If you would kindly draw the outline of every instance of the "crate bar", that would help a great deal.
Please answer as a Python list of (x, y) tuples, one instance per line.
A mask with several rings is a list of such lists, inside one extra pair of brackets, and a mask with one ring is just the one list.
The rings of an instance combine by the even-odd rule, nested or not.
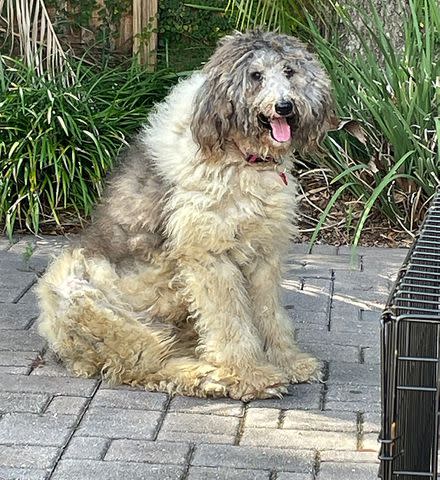
[[(400, 286), (399, 295), (411, 295), (415, 297), (415, 300), (421, 297), (427, 297), (440, 298), (440, 289), (437, 287), (432, 287), (421, 284), (415, 284), (401, 283)], [(412, 288), (417, 287), (419, 291), (416, 291)], [(431, 291), (420, 291), (420, 289), (427, 290)]]
[[(432, 287), (424, 285), (419, 284), (415, 284), (401, 283), (400, 288), (399, 294), (408, 295), (413, 295), (417, 298), (422, 297), (429, 297), (440, 298), (440, 287)], [(409, 288), (416, 287), (420, 290), (422, 289), (426, 291), (421, 291), (416, 293)]]
[(438, 359), (436, 358), (428, 358), (430, 357), (425, 358), (421, 357), (405, 356), (397, 356), (397, 360), (402, 361), (424, 362), (429, 362), (434, 363), (438, 362)]
[(434, 438), (434, 442), (432, 452), (433, 457), (431, 461), (432, 466), (433, 470), (433, 477), (437, 479), (438, 469), (438, 461), (439, 423), (439, 417), (440, 395), (440, 357), (439, 359), (440, 351), (440, 325), (437, 325), (437, 354), (438, 360), (436, 364), (436, 368), (435, 375), (437, 380), (435, 404), (437, 409), (437, 414), (435, 415)]
[(404, 278), (402, 281), (403, 282), (407, 280), (421, 281), (425, 281), (425, 283), (428, 279), (430, 283), (434, 283), (439, 285), (420, 285), (421, 287), (426, 288), (439, 288), (440, 286), (440, 277), (438, 278), (429, 278), (429, 279), (421, 277), (413, 276), (410, 274), (414, 272), (408, 272), (408, 273)]
[(404, 471), (395, 471), (394, 474), (397, 475), (404, 475), (408, 476), (408, 475), (424, 477), (435, 478), (433, 473), (426, 472), (422, 472)]
[[(410, 270), (408, 270), (409, 275), (413, 274), (413, 273), (426, 275), (426, 277), (419, 277), (426, 281), (428, 281), (428, 280), (433, 283), (437, 283), (440, 279), (437, 273), (435, 272), (430, 272), (425, 270), (421, 270), (417, 268), (414, 268), (414, 265), (412, 265)], [(407, 277), (404, 278), (410, 278), (409, 276)]]
[(436, 234), (440, 233), (440, 226), (436, 226), (430, 225), (429, 226), (428, 225), (424, 231), (430, 234)]
[[(428, 300), (412, 298), (407, 298), (399, 296), (395, 298), (396, 302), (411, 302), (419, 304), (433, 305), (437, 306), (437, 310), (438, 309), (440, 308), (438, 301)], [(406, 293), (416, 295), (411, 292), (404, 292)], [(401, 290), (398, 294), (403, 293)], [(418, 306), (413, 308), (418, 309)], [(431, 310), (435, 311), (435, 308)]]
[(417, 258), (420, 256), (425, 257), (427, 256), (439, 258), (440, 257), (440, 253), (437, 248), (435, 253), (431, 252), (420, 251), (418, 246), (414, 251), (413, 258)]
[[(440, 265), (438, 265), (422, 264), (414, 262), (410, 262), (412, 263), (408, 264), (408, 268), (415, 267), (430, 268), (434, 269), (434, 273), (438, 273), (440, 268)], [(429, 271), (424, 272), (428, 274), (433, 273), (430, 271)]]
[(438, 244), (438, 239), (437, 235), (430, 235), (426, 233), (424, 233), (422, 237), (421, 235), (418, 239), (418, 241), (425, 243), (436, 244)]
[(437, 389), (433, 387), (426, 387), (406, 386), (399, 386), (399, 384), (396, 388), (398, 389), (396, 390), (407, 391), (414, 391), (426, 393), (432, 393), (437, 391)]
[[(409, 310), (411, 310), (411, 313), (427, 314), (428, 314), (433, 311), (429, 308), (417, 307), (418, 308), (413, 307), (412, 310), (410, 306), (401, 305), (400, 307), (402, 311), (403, 314), (403, 312), (408, 313), (410, 313)], [(440, 316), (436, 316), (436, 321), (440, 321)]]
[[(439, 260), (430, 258), (422, 258), (418, 257), (414, 254), (413, 258), (409, 264), (409, 266), (414, 265), (420, 265), (424, 267), (429, 266), (437, 268), (440, 267), (440, 265)], [(428, 262), (426, 263), (419, 263), (421, 262)]]
[(435, 286), (439, 284), (440, 278), (438, 274), (434, 271), (422, 271), (418, 269), (412, 269), (408, 271), (408, 275), (403, 280), (411, 280), (415, 277), (422, 282), (421, 286), (430, 287)]
[[(399, 284), (399, 285), (402, 289), (406, 287), (409, 287), (417, 289), (421, 288), (425, 289), (429, 289), (437, 291), (438, 296), (440, 296), (440, 284), (438, 285), (427, 285), (425, 284), (427, 283), (423, 283), (423, 280), (426, 282), (426, 279), (420, 279), (410, 278), (407, 275)], [(407, 282), (408, 278), (410, 280), (422, 280), (422, 282), (419, 281), (415, 283), (413, 282)], [(439, 281), (440, 283), (440, 278)]]

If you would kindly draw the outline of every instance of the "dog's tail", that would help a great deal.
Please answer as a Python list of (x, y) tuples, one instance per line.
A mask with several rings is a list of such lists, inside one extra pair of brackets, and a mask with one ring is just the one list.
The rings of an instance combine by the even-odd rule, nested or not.
[(147, 383), (150, 375), (158, 372), (173, 352), (175, 342), (171, 331), (163, 328), (157, 332), (145, 317), (141, 322), (138, 314), (120, 300), (120, 294), (117, 289), (117, 274), (109, 262), (102, 258), (86, 258), (80, 249), (72, 249), (64, 252), (50, 267), (39, 283), (37, 289), (41, 311), (39, 322), (39, 331), (48, 341), (50, 346), (70, 369), (77, 375), (90, 377), (100, 374), (112, 383)]

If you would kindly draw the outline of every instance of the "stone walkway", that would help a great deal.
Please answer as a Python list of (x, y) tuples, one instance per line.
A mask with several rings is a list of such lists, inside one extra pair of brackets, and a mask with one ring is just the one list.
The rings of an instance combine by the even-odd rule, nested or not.
[(282, 400), (254, 401), (247, 404), (230, 400), (202, 400), (141, 391), (130, 388), (111, 388), (98, 380), (73, 378), (46, 350), (43, 340), (38, 336), (35, 322), (38, 312), (33, 289), (37, 276), (43, 272), (50, 256), (58, 251), (64, 239), (24, 237), (11, 246), (6, 239), (0, 239), (0, 480), (7, 480), (169, 480), (364, 480), (377, 478), (377, 439), (380, 421), (379, 375), (379, 317), (394, 277), (407, 251), (363, 247), (352, 260), (348, 247), (317, 246), (311, 255), (306, 255), (306, 245), (293, 245), (284, 284), (284, 303), (292, 317), (300, 344), (325, 362), (325, 383), (294, 385)]

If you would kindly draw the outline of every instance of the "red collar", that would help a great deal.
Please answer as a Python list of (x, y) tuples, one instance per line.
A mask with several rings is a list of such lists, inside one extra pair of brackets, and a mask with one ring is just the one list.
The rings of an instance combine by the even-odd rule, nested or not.
[[(274, 158), (272, 156), (262, 157), (259, 156), (255, 154), (250, 154), (246, 155), (238, 146), (236, 147), (244, 154), (245, 158), (248, 163), (268, 163), (268, 162), (272, 163), (276, 163)], [(285, 169), (283, 172), (279, 172), (279, 175), (281, 179), (286, 186), (288, 185), (288, 178), (286, 174)]]
[(280, 171), (279, 175), (281, 178), (283, 182), (287, 187), (288, 183), (288, 178), (285, 172), (285, 171), (281, 172)]
[(265, 157), (261, 157), (254, 154), (251, 154), (246, 157), (246, 161), (250, 163), (256, 163), (271, 162), (269, 163), (275, 162), (274, 158), (270, 156)]

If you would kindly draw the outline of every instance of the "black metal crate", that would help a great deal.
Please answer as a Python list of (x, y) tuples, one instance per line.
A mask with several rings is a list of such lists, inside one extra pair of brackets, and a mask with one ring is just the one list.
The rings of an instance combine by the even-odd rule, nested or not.
[(438, 479), (438, 440), (440, 384), (440, 194), (438, 191), (432, 202), (420, 232), (405, 260), (388, 301), (382, 317), (381, 336), (382, 406), (382, 422), (379, 478), (386, 480), (413, 480)]

